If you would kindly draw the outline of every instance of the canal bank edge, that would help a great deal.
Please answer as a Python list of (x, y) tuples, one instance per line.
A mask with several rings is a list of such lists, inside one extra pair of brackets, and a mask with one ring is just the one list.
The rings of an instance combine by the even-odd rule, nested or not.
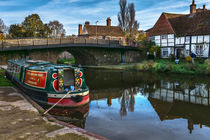
[(109, 140), (107, 139), (106, 138), (99, 135), (93, 133), (81, 128), (75, 126), (64, 122), (58, 120), (48, 113), (46, 115), (42, 114), (46, 111), (43, 108), (34, 101), (31, 98), (21, 91), (20, 92), (27, 101), (33, 105), (33, 107), (34, 107), (38, 110), (40, 114), (46, 117), (48, 121), (53, 122), (54, 122), (61, 125), (69, 128), (82, 134), (82, 136), (89, 138), (91, 138), (99, 140)]
[(146, 60), (140, 63), (129, 64), (111, 65), (93, 66), (82, 66), (85, 68), (101, 69), (114, 70), (129, 70), (144, 71), (157, 72), (170, 73), (181, 74), (202, 75), (206, 75), (210, 76), (210, 59), (207, 59), (205, 62), (201, 63), (197, 62), (194, 64), (182, 61), (178, 64), (169, 60), (161, 59), (159, 60), (154, 61), (152, 60)]
[[(64, 122), (58, 120), (52, 116), (48, 113), (46, 115), (42, 114), (46, 111), (39, 105), (23, 92), (19, 90), (18, 94), (19, 92), (23, 97), (24, 98), (31, 104), (32, 104), (33, 107), (36, 108), (39, 113), (44, 117), (46, 117), (49, 122), (54, 122), (58, 124), (69, 128), (79, 133), (83, 136), (87, 138), (102, 140), (107, 140), (106, 138), (96, 134), (90, 132), (86, 130), (75, 126)], [(17, 91), (17, 89), (9, 85), (5, 87), (11, 88), (16, 91)], [(0, 65), (0, 70), (3, 72), (5, 68), (1, 66)]]

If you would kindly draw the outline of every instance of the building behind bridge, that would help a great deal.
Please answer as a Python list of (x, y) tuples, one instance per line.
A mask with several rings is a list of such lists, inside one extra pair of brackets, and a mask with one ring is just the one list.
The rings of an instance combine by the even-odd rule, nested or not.
[(107, 18), (107, 24), (106, 26), (98, 25), (90, 25), (90, 22), (88, 21), (86, 21), (84, 26), (81, 25), (83, 24), (79, 24), (78, 29), (78, 36), (80, 37), (84, 37), (93, 39), (97, 39), (114, 40), (118, 40), (122, 43), (125, 44), (126, 40), (125, 35), (122, 30), (119, 26), (111, 26), (111, 19), (109, 18)]
[(161, 57), (163, 58), (167, 58), (171, 56), (169, 55), (173, 55), (176, 57), (185, 57), (191, 54), (192, 53), (196, 54), (198, 57), (202, 57), (206, 58), (210, 56), (210, 48), (209, 50), (210, 44), (210, 10), (206, 9), (205, 5), (204, 4), (202, 9), (200, 8), (196, 9), (196, 5), (194, 0), (190, 6), (190, 14), (182, 14), (162, 13), (155, 25), (150, 29), (146, 31), (147, 33), (147, 37), (158, 45), (161, 46)]

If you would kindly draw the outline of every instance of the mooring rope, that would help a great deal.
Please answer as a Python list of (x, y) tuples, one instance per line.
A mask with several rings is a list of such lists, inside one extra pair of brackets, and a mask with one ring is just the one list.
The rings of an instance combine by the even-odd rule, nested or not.
[(44, 116), (46, 114), (52, 109), (59, 103), (68, 95), (72, 92), (70, 91), (62, 97), (59, 101), (54, 104), (54, 105), (44, 112)]

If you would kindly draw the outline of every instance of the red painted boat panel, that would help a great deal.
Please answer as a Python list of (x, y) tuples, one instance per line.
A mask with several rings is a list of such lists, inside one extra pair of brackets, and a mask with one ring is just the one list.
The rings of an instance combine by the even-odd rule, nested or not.
[[(80, 102), (76, 102), (69, 98), (64, 98), (64, 99), (59, 102), (61, 103), (58, 103), (58, 106), (69, 106), (74, 107), (83, 105), (89, 102), (89, 94), (85, 96), (84, 96), (82, 101)], [(56, 103), (61, 99), (58, 98), (48, 98), (48, 104), (52, 104), (52, 105)]]
[(25, 80), (25, 84), (29, 85), (29, 86), (38, 88), (45, 89), (47, 76), (47, 72), (43, 72), (37, 71), (26, 70)]

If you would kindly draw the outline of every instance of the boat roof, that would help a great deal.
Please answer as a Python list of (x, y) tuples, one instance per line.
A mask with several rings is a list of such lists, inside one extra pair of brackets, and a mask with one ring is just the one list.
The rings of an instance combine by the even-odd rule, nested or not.
[(20, 66), (29, 67), (29, 69), (34, 70), (45, 70), (60, 69), (67, 69), (71, 68), (74, 69), (78, 67), (74, 67), (69, 65), (57, 64), (53, 64), (49, 62), (40, 60), (26, 60), (20, 59), (18, 60), (9, 60), (8, 62), (19, 65)]

